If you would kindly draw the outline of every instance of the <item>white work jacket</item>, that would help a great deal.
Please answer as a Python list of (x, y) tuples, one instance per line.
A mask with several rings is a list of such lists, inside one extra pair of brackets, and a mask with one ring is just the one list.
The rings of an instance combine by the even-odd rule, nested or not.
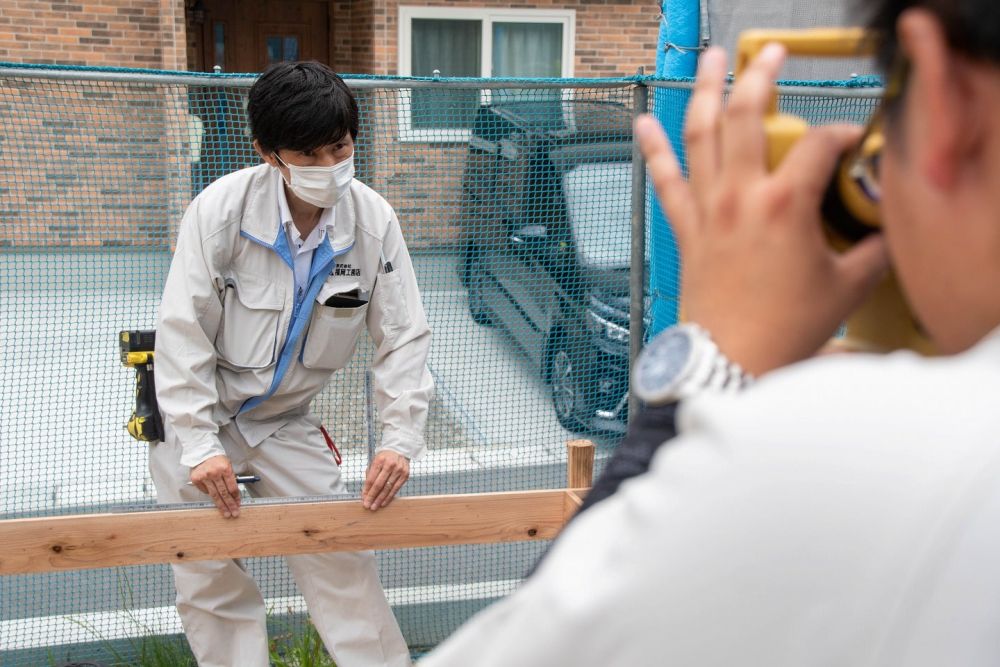
[(518, 667), (777, 666), (995, 666), (1000, 661), (1000, 337), (996, 332), (969, 352), (949, 358), (922, 358), (912, 354), (827, 356), (769, 374), (740, 396), (701, 395), (679, 407), (678, 437), (657, 451), (648, 473), (624, 483), (618, 493), (594, 506), (569, 525), (541, 566), (519, 591), (480, 614), (420, 663), (421, 667)]
[[(278, 172), (265, 164), (229, 174), (210, 185), (194, 199), (185, 213), (159, 311), (155, 355), (155, 384), (167, 440), (175, 438), (183, 447), (182, 463), (190, 467), (224, 451), (218, 439), (219, 428), (233, 421), (249, 444), (256, 447), (292, 417), (309, 412), (311, 400), (323, 389), (333, 372), (347, 365), (365, 326), (376, 346), (372, 368), (374, 397), (383, 425), (382, 447), (418, 459), (425, 449), (423, 430), (434, 384), (425, 363), (431, 340), (411, 261), (394, 211), (382, 197), (356, 179), (335, 208), (334, 230), (314, 252), (308, 288), (298, 300), (294, 288), (293, 262), (278, 212)], [(331, 296), (351, 292), (369, 303), (353, 309), (323, 305)]]

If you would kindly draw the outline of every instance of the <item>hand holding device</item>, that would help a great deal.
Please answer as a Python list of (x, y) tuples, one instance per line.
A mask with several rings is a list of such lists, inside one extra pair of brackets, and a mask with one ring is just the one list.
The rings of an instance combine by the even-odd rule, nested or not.
[(635, 129), (653, 184), (673, 226), (682, 257), (682, 298), (684, 318), (707, 330), (723, 355), (756, 376), (813, 355), (861, 302), (885, 271), (887, 260), (881, 238), (875, 234), (842, 254), (828, 244), (821, 225), (820, 204), (838, 157), (859, 139), (860, 130), (846, 125), (812, 129), (790, 149), (778, 169), (767, 170), (768, 145), (764, 122), (774, 98), (774, 83), (784, 59), (784, 48), (774, 45), (763, 49), (732, 87), (728, 107), (722, 107), (727, 68), (724, 51), (710, 47), (701, 57), (697, 81), (688, 109), (685, 133), (690, 178), (686, 180), (657, 121), (649, 117), (638, 118)]

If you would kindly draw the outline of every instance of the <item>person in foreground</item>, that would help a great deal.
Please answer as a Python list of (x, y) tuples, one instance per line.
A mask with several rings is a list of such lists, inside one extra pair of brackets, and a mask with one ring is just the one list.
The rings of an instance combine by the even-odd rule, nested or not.
[[(394, 211), (382, 197), (354, 178), (354, 141), (358, 132), (358, 106), (348, 86), (323, 64), (290, 62), (272, 66), (251, 87), (247, 109), (255, 147), (265, 164), (232, 173), (211, 184), (191, 203), (183, 219), (159, 311), (155, 352), (157, 395), (165, 426), (165, 440), (150, 446), (150, 468), (160, 502), (214, 501), (224, 518), (239, 521), (240, 497), (234, 473), (260, 476), (248, 492), (265, 497), (346, 494), (338, 453), (310, 404), (336, 371), (349, 363), (362, 330), (367, 327), (375, 346), (372, 368), (374, 396), (383, 425), (382, 442), (367, 470), (361, 502), (372, 511), (389, 503), (409, 477), (409, 461), (424, 453), (423, 429), (434, 384), (425, 363), (431, 340), (412, 265)], [(371, 551), (288, 556), (288, 563), (323, 642), (340, 667), (409, 666), (409, 651), (383, 592)], [(191, 647), (201, 666), (265, 667), (269, 664), (265, 600), (240, 560), (174, 564), (178, 609)]]
[[(872, 25), (884, 34), (883, 63), (900, 56), (910, 63), (902, 94), (885, 109), (886, 139), (879, 177), (884, 233), (838, 256), (824, 242), (817, 211), (837, 156), (860, 138), (858, 128), (830, 127), (812, 130), (771, 174), (765, 168), (761, 119), (784, 56), (781, 47), (767, 47), (738, 81), (724, 111), (721, 96), (727, 70), (724, 55), (714, 48), (703, 54), (686, 124), (691, 183), (685, 182), (658, 124), (646, 117), (635, 126), (654, 184), (675, 228), (684, 258), (684, 292), (687, 317), (710, 334), (721, 353), (759, 379), (738, 393), (695, 392), (679, 406), (677, 439), (655, 455), (648, 473), (632, 479), (569, 525), (539, 569), (515, 594), (480, 614), (432, 653), (421, 667), (534, 665), (1000, 665), (1000, 277), (1000, 9), (994, 0), (876, 0)], [(813, 356), (884, 272), (890, 260), (917, 317), (942, 354), (932, 359), (910, 354)]]

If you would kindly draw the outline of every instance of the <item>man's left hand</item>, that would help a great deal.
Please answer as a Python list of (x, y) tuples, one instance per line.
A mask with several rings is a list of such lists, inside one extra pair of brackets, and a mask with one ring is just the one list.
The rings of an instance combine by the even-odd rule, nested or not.
[(409, 477), (409, 459), (402, 455), (391, 451), (383, 451), (376, 454), (368, 469), (362, 493), (363, 506), (374, 511), (389, 504)]

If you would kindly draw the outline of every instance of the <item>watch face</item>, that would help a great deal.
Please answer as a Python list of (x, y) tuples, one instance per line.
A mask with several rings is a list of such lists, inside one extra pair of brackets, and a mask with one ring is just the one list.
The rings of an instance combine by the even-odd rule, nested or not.
[(691, 339), (687, 333), (681, 330), (669, 329), (653, 339), (641, 352), (634, 369), (634, 387), (639, 398), (650, 403), (658, 401), (669, 400), (689, 361), (692, 346)]

